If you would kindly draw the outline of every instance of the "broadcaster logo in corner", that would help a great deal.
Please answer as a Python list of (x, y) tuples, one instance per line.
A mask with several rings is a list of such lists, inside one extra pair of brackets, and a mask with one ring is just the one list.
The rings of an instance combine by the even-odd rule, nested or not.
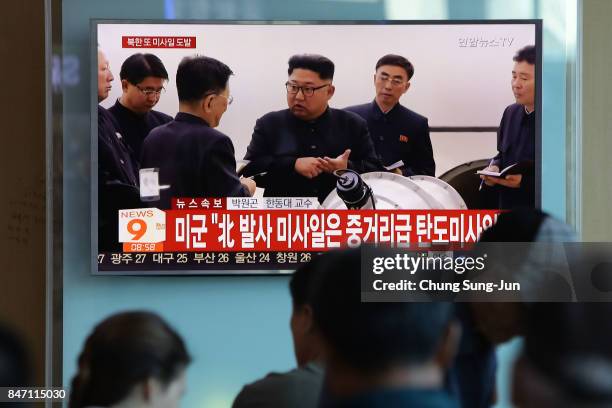
[(141, 209), (133, 209), (119, 210), (118, 214), (119, 230), (119, 242), (123, 243), (123, 252), (158, 252), (163, 251), (163, 243), (166, 239), (165, 235), (166, 229), (166, 213), (156, 208), (143, 208)]

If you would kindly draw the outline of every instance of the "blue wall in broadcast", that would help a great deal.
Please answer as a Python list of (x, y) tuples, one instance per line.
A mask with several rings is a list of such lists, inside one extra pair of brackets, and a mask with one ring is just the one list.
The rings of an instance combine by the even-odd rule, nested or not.
[[(196, 0), (131, 2), (111, 0), (102, 4), (96, 1), (63, 0), (62, 7), (64, 73), (63, 77), (64, 191), (63, 379), (66, 387), (76, 369), (76, 359), (86, 336), (97, 322), (114, 312), (129, 309), (146, 309), (156, 311), (169, 320), (185, 338), (194, 358), (189, 374), (188, 390), (183, 406), (228, 407), (241, 385), (257, 378), (272, 370), (286, 370), (295, 365), (289, 328), (290, 300), (287, 288), (288, 276), (237, 277), (103, 277), (90, 275), (89, 144), (90, 129), (89, 96), (89, 18), (138, 19), (187, 18), (196, 19), (359, 19), (536, 18), (544, 17), (543, 118), (543, 208), (561, 218), (565, 216), (565, 188), (566, 160), (565, 131), (566, 87), (566, 40), (563, 34), (570, 18), (563, 8), (545, 8), (537, 1), (518, 1), (512, 6), (506, 6), (497, 1), (476, 0), (459, 2), (455, 0), (372, 1), (226, 0), (201, 2)], [(518, 346), (514, 343), (501, 349), (501, 406), (506, 406), (509, 363)], [(474, 82), (475, 96), (479, 85)], [(119, 67), (113, 67), (116, 75)]]

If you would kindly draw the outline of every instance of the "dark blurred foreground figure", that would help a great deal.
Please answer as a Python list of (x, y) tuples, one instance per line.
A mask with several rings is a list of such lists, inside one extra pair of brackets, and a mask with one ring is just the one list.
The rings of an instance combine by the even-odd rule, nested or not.
[[(10, 330), (0, 324), (0, 387), (21, 387), (29, 385), (29, 362), (25, 348), (21, 339)], [(0, 406), (3, 406), (0, 402)]]
[(531, 305), (529, 312), (523, 352), (516, 364), (514, 373), (513, 400), (517, 407), (560, 408), (597, 408), (612, 407), (612, 303), (540, 303)]
[[(494, 405), (497, 362), (494, 347), (524, 333), (526, 311), (524, 302), (485, 302), (483, 303), (457, 303), (457, 315), (462, 327), (462, 334), (458, 353), (449, 372), (447, 387), (460, 399), (462, 408), (485, 408)], [(482, 233), (479, 241), (485, 243), (503, 242), (514, 243), (526, 242), (559, 243), (576, 241), (575, 234), (567, 225), (538, 210), (532, 209), (518, 209), (500, 215), (496, 224)], [(547, 285), (547, 282), (537, 280), (544, 277), (542, 265), (554, 267), (551, 263), (550, 254), (531, 251), (517, 267), (516, 274), (526, 273), (533, 275), (532, 285)]]
[(321, 339), (319, 331), (314, 322), (312, 300), (316, 282), (321, 272), (319, 266), (320, 258), (316, 258), (298, 269), (293, 275), (289, 285), (292, 299), (292, 311), (290, 325), (298, 367), (286, 373), (270, 373), (265, 378), (245, 386), (235, 399), (232, 408), (316, 408), (318, 404), (323, 378), (323, 368)]
[(96, 326), (86, 341), (78, 360), (78, 371), (72, 381), (69, 408), (93, 407), (145, 407), (174, 408), (179, 406), (179, 401), (185, 389), (185, 370), (190, 361), (190, 357), (182, 339), (162, 318), (155, 314), (147, 312), (126, 312), (111, 316)]
[[(10, 387), (15, 389), (32, 386), (31, 365), (23, 339), (12, 330), (4, 325), (0, 324), (0, 387)], [(29, 403), (22, 401), (17, 401), (13, 402), (0, 402), (0, 408), (28, 408), (36, 406), (35, 403)]]
[(456, 401), (443, 390), (445, 370), (452, 360), (459, 334), (457, 326), (452, 322), (454, 305), (447, 303), (361, 303), (360, 250), (352, 250), (323, 254), (318, 268), (320, 273), (312, 304), (315, 322), (321, 332), (326, 359), (326, 376), (320, 406), (325, 408), (332, 407), (398, 407), (439, 408), (458, 407)]

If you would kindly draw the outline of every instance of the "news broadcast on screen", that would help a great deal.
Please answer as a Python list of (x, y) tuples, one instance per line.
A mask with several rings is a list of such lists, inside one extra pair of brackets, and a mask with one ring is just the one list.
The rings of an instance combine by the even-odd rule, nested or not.
[(289, 273), (321, 252), (369, 243), (394, 248), (461, 248), (475, 243), (502, 211), (520, 207), (540, 208), (541, 187), (541, 111), (533, 108), (541, 99), (541, 20), (483, 21), (223, 21), (156, 22), (92, 20), (91, 29), (92, 96), (92, 262), (94, 274), (262, 274)]

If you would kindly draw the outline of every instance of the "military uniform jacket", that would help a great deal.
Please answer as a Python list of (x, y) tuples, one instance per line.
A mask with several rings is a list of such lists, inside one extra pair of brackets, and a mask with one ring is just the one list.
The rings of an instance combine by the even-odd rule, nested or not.
[(355, 114), (336, 109), (328, 108), (320, 117), (312, 121), (304, 121), (297, 118), (287, 109), (269, 113), (257, 120), (252, 137), (244, 159), (250, 161), (243, 170), (246, 176), (267, 172), (265, 176), (257, 179), (258, 185), (265, 188), (264, 195), (276, 197), (317, 197), (321, 203), (335, 187), (337, 178), (328, 172), (311, 179), (307, 178), (296, 172), (294, 168), (296, 160), (303, 157), (329, 157), (334, 158), (340, 155), (347, 149), (352, 149), (347, 167), (361, 173), (382, 170), (381, 164), (376, 155), (369, 136), (366, 122)]
[(401, 160), (405, 163), (401, 169), (404, 176), (421, 175), (435, 176), (435, 164), (429, 132), (428, 119), (406, 108), (398, 103), (386, 114), (381, 111), (377, 103), (374, 101), (370, 103), (348, 107), (344, 110), (356, 113), (367, 121), (369, 131), (377, 153), (386, 167)]
[(107, 110), (98, 105), (98, 172), (99, 180), (104, 183), (115, 182), (137, 186), (137, 169), (130, 154), (130, 150), (125, 144), (118, 125), (111, 114)]
[(171, 185), (170, 189), (161, 191), (161, 208), (170, 208), (170, 197), (237, 197), (250, 195), (247, 188), (241, 184), (236, 172), (236, 165), (234, 147), (232, 142), (228, 136), (210, 127), (203, 119), (187, 113), (179, 112), (173, 121), (154, 129), (144, 141), (142, 150), (141, 167), (146, 168), (154, 167), (159, 168), (159, 181), (161, 185)]
[(118, 218), (117, 211), (121, 209), (138, 208), (141, 204), (138, 186), (137, 165), (133, 163), (129, 148), (124, 144), (121, 134), (118, 130), (118, 126), (109, 111), (98, 105), (98, 237), (98, 246), (100, 251), (106, 251), (119, 250), (118, 237)]

